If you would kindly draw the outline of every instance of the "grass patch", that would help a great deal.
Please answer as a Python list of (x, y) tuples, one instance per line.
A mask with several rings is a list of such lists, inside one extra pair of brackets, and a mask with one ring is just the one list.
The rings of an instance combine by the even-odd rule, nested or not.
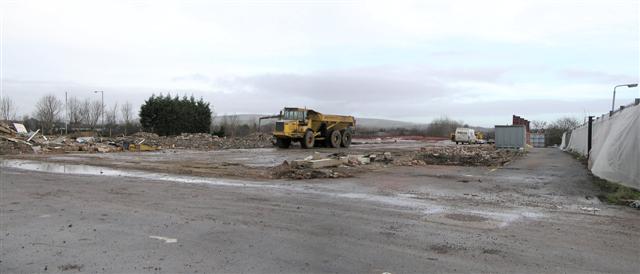
[[(598, 196), (599, 199), (604, 202), (617, 205), (623, 205), (627, 206), (633, 201), (640, 200), (640, 191), (636, 189), (629, 187), (616, 183), (605, 180), (594, 175), (589, 171), (589, 174), (592, 179), (592, 182), (599, 188), (601, 192)], [(586, 166), (588, 165), (588, 161), (586, 157), (578, 153), (570, 151), (566, 151), (571, 155), (577, 160)]]
[(566, 152), (571, 155), (577, 160), (586, 166), (588, 163), (587, 157), (580, 154), (579, 153), (567, 150)]
[(602, 201), (613, 204), (620, 205), (629, 205), (632, 201), (636, 200), (640, 200), (640, 191), (633, 188), (628, 187), (599, 178), (595, 176), (592, 176), (592, 180), (597, 187), (603, 192), (597, 197)]

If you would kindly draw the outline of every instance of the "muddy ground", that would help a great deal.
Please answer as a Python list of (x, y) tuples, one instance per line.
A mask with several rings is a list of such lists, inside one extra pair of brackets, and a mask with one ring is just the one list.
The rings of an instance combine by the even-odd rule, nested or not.
[[(640, 266), (640, 211), (631, 208), (603, 204), (596, 197), (598, 193), (584, 167), (570, 156), (557, 149), (535, 149), (503, 167), (425, 165), (380, 167), (371, 172), (361, 172), (352, 178), (301, 180), (247, 179), (242, 176), (236, 178), (214, 171), (203, 177), (197, 172), (174, 172), (186, 163), (199, 162), (198, 170), (231, 162), (240, 163), (242, 171), (274, 165), (283, 161), (307, 156), (310, 151), (266, 149), (201, 152), (179, 150), (142, 154), (96, 154), (37, 156), (27, 159), (4, 159), (1, 176), (0, 209), (1, 273), (27, 272), (148, 273), (273, 273), (277, 272), (294, 273), (415, 273), (436, 272), (583, 273), (587, 272), (636, 273)], [(397, 153), (418, 148), (423, 144), (405, 143), (352, 149), (389, 151)], [(72, 163), (90, 164), (107, 167), (89, 168)], [(46, 160), (49, 164), (43, 166), (39, 160)]]
[[(348, 149), (317, 148), (311, 149), (302, 149), (294, 147), (290, 149), (268, 148), (213, 150), (166, 149), (154, 152), (130, 152), (100, 153), (78, 152), (12, 155), (4, 155), (8, 159), (34, 160), (70, 164), (84, 164), (108, 167), (116, 169), (139, 170), (177, 174), (222, 178), (245, 179), (299, 179), (352, 177), (364, 173), (381, 171), (391, 166), (407, 166), (432, 164), (502, 166), (517, 157), (521, 153), (510, 151), (497, 151), (490, 145), (475, 145), (457, 146), (448, 141), (423, 142), (406, 140), (401, 140), (396, 142), (374, 143), (355, 145)], [(345, 156), (349, 155), (378, 155), (378, 159), (371, 164), (350, 164), (318, 170), (296, 170), (290, 166), (293, 161), (316, 155), (321, 158)], [(494, 155), (496, 159), (488, 157)]]

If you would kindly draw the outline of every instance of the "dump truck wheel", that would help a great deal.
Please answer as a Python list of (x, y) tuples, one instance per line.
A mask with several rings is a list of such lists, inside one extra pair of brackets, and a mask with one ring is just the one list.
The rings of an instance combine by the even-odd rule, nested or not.
[(335, 130), (331, 132), (329, 137), (327, 141), (328, 141), (328, 145), (333, 148), (339, 148), (341, 144), (342, 140), (342, 135), (339, 130)]
[(302, 148), (308, 149), (314, 147), (315, 140), (313, 132), (311, 130), (307, 130), (305, 134), (303, 139), (301, 140), (301, 144)]
[(285, 138), (277, 138), (276, 141), (276, 145), (280, 148), (289, 148), (291, 144), (291, 139)]
[(343, 132), (345, 133), (342, 133), (342, 139), (341, 146), (346, 148), (350, 147), (352, 139), (352, 134), (351, 130), (348, 129)]

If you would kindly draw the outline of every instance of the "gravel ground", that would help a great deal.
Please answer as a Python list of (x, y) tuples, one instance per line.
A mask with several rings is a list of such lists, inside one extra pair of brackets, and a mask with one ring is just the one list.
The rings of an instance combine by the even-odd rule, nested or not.
[(595, 197), (598, 191), (592, 185), (585, 169), (568, 155), (554, 149), (537, 149), (503, 168), (442, 166), (394, 167), (348, 179), (292, 181), (247, 181), (227, 179), (189, 177), (166, 174), (87, 169), (79, 175), (77, 167), (50, 168), (48, 172), (3, 166), (0, 170), (0, 211), (1, 273), (81, 272), (86, 273), (302, 273), (416, 273), (435, 272), (582, 273), (589, 272), (636, 273), (640, 266), (640, 211), (629, 208), (602, 204)]

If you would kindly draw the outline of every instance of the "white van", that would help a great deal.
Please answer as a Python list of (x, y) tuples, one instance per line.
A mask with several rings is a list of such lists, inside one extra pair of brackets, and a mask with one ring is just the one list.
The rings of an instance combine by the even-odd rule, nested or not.
[(457, 128), (455, 132), (455, 140), (456, 144), (462, 143), (462, 144), (466, 143), (470, 144), (474, 144), (477, 143), (477, 140), (474, 129), (466, 128)]

